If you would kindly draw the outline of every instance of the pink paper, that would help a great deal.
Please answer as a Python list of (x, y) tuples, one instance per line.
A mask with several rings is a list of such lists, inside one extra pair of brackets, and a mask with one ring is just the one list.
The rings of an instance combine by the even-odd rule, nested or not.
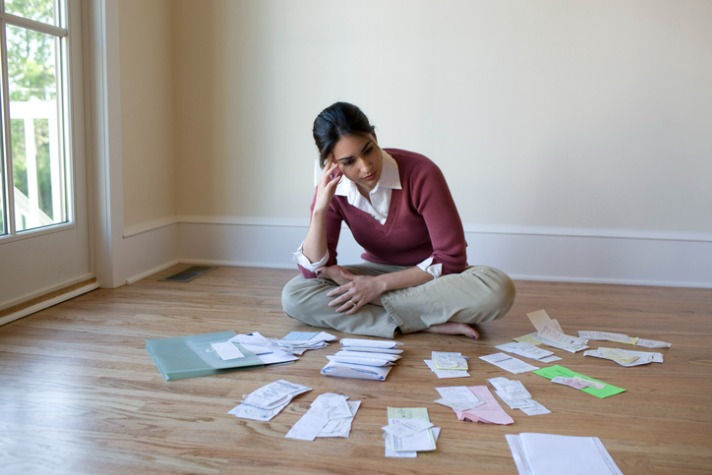
[(464, 411), (455, 411), (459, 420), (464, 420), (473, 422), (477, 422), (506, 425), (514, 423), (514, 420), (503, 410), (490, 391), (486, 386), (471, 386), (467, 388), (481, 400), (485, 401), (485, 403), (474, 408)]

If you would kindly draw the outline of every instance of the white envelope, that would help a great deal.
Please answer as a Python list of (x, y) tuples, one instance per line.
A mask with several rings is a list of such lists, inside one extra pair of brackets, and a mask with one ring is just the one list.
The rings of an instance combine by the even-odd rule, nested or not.
[(335, 377), (359, 379), (381, 381), (385, 380), (392, 367), (393, 366), (384, 366), (380, 367), (348, 364), (331, 361), (320, 371), (322, 375)]

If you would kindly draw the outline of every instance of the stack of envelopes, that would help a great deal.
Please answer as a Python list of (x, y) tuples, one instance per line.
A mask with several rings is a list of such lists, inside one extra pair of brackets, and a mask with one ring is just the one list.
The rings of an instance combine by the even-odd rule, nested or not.
[(395, 341), (387, 340), (375, 340), (346, 338), (341, 340), (342, 349), (334, 355), (328, 357), (329, 363), (321, 370), (321, 374), (328, 376), (371, 380), (384, 381), (392, 368), (401, 357), (402, 350), (398, 348), (401, 344)]

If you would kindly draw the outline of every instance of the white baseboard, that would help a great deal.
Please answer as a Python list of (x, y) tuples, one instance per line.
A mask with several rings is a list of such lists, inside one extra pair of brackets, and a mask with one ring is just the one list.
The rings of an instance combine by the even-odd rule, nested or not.
[[(708, 288), (712, 287), (712, 233), (678, 233), (599, 229), (493, 226), (465, 226), (469, 263), (493, 266), (501, 269), (517, 280), (533, 280)], [(179, 217), (175, 227), (162, 224), (153, 231), (145, 229), (128, 239), (140, 238), (149, 247), (131, 246), (134, 252), (142, 254), (135, 257), (134, 262), (147, 262), (146, 266), (126, 278), (131, 282), (178, 262), (196, 264), (296, 269), (291, 260), (292, 254), (306, 234), (307, 225), (305, 221), (259, 218)], [(360, 250), (347, 229), (343, 229), (339, 250), (339, 261), (345, 263), (360, 262)], [(175, 254), (158, 262), (156, 258), (175, 245)], [(177, 244), (149, 237), (153, 233), (162, 233), (165, 239), (176, 238)], [(175, 230), (176, 234), (166, 233), (167, 229)]]
[(96, 289), (100, 286), (96, 281), (73, 290), (42, 301), (34, 305), (22, 309), (7, 315), (0, 318), (0, 326), (14, 321), (37, 312), (51, 307), (60, 303)]

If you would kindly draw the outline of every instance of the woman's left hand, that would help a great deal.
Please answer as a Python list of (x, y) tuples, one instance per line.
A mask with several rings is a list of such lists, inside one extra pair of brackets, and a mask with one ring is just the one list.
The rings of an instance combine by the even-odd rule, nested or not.
[(328, 293), (327, 295), (331, 297), (336, 296), (336, 298), (329, 303), (329, 306), (334, 307), (336, 311), (347, 315), (351, 315), (366, 304), (373, 304), (380, 305), (380, 297), (385, 289), (380, 279), (376, 276), (367, 276), (354, 274), (342, 268), (338, 269), (338, 279), (332, 279), (338, 282), (346, 282)]

